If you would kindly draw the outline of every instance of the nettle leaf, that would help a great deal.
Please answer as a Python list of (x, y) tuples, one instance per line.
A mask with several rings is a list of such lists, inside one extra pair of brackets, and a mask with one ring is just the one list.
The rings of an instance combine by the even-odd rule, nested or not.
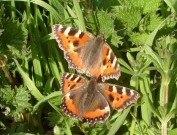
[(150, 34), (144, 33), (139, 33), (133, 32), (128, 36), (130, 37), (129, 40), (130, 41), (134, 44), (137, 45), (144, 45), (144, 44), (147, 39), (149, 35)]
[(121, 37), (117, 35), (117, 33), (114, 28), (114, 24), (113, 19), (112, 19), (110, 14), (104, 11), (98, 11), (97, 13), (97, 17), (99, 25), (99, 28), (100, 32), (98, 33), (104, 33), (104, 35), (105, 39), (106, 39), (110, 40), (111, 44), (115, 45), (116, 47), (118, 43), (119, 44), (122, 44)]
[(150, 14), (149, 15), (145, 20), (144, 27), (146, 27), (147, 32), (148, 31), (152, 31), (162, 22), (162, 18), (160, 17), (158, 17), (160, 16), (154, 13)]
[(63, 122), (63, 118), (58, 114), (60, 113), (54, 112), (49, 112), (47, 119), (48, 121), (49, 119), (49, 125), (50, 127), (54, 127), (56, 125), (62, 124)]
[(1, 48), (0, 52), (1, 54), (5, 54), (9, 56), (10, 57), (12, 57), (21, 58), (23, 53), (24, 53), (23, 50), (24, 49), (26, 44), (27, 44), (27, 33), (28, 35), (26, 28), (22, 25), (24, 24), (20, 23), (17, 21), (8, 20), (4, 25), (4, 30), (1, 36), (0, 37), (0, 48)]
[(143, 0), (119, 0), (119, 3), (123, 6), (128, 6), (141, 7), (142, 5)]
[(13, 103), (16, 108), (16, 112), (22, 112), (24, 109), (32, 107), (31, 106), (30, 102), (29, 104), (30, 97), (29, 90), (28, 91), (26, 87), (18, 87), (20, 88), (16, 88), (16, 92), (14, 98)]
[(162, 1), (160, 0), (142, 0), (143, 8), (143, 12), (144, 14), (148, 13), (157, 12), (155, 11), (159, 10), (159, 6), (160, 6)]
[(19, 113), (23, 111), (25, 109), (29, 109), (31, 106), (30, 102), (29, 104), (30, 96), (29, 92), (26, 87), (21, 87), (13, 89), (12, 90), (10, 86), (6, 86), (8, 87), (2, 88), (0, 90), (0, 95), (1, 99), (0, 100), (0, 104), (5, 108), (10, 108), (9, 116), (15, 116)]
[(154, 11), (156, 12), (158, 10), (161, 3), (161, 0), (119, 0), (120, 4), (123, 6), (131, 6), (139, 8), (143, 11), (144, 14), (154, 12)]
[(6, 86), (5, 88), (0, 88), (0, 95), (1, 99), (0, 97), (0, 102), (2, 105), (6, 105), (11, 104), (15, 93), (11, 88), (10, 86)]
[(87, 25), (85, 26), (87, 26), (87, 30), (88, 30), (93, 34), (95, 35), (98, 34), (98, 29), (96, 23), (97, 25), (96, 20), (94, 14), (96, 14), (92, 11), (88, 11), (88, 14), (87, 12), (85, 19), (86, 17), (86, 21)]
[(94, 0), (93, 2), (95, 3), (92, 5), (99, 7), (100, 9), (104, 9), (105, 10), (111, 8), (113, 6), (118, 4), (118, 1), (116, 0)]
[(117, 19), (121, 21), (121, 22), (125, 27), (128, 32), (131, 32), (136, 26), (137, 28), (139, 21), (140, 23), (141, 16), (141, 12), (140, 8), (136, 7), (138, 8), (131, 6), (119, 6), (115, 8), (117, 11)]

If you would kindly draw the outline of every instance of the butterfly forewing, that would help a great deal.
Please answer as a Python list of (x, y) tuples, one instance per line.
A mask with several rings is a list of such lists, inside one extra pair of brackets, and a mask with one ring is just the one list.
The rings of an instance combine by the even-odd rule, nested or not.
[(61, 86), (61, 89), (62, 93), (66, 94), (67, 93), (73, 90), (76, 90), (84, 85), (85, 82), (86, 84), (86, 79), (85, 79), (82, 77), (78, 75), (74, 74), (67, 73), (63, 73), (61, 76), (60, 82)]
[(118, 60), (111, 48), (109, 47), (107, 43), (106, 42), (103, 46), (102, 64), (102, 79), (103, 81), (106, 80), (113, 78), (117, 79), (118, 80), (120, 76), (120, 72)]
[(72, 51), (80, 46), (81, 46), (91, 37), (93, 36), (90, 34), (85, 34), (85, 32), (76, 29), (71, 27), (65, 26), (58, 24), (57, 24), (52, 27), (52, 32), (59, 45), (59, 47), (63, 50), (69, 52), (67, 51)]

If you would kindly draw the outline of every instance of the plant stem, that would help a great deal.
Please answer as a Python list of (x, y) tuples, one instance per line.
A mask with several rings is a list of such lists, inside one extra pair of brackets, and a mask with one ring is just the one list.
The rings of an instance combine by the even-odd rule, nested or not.
[(162, 127), (161, 131), (161, 135), (167, 135), (167, 122), (165, 121), (163, 121), (161, 125)]
[[(167, 110), (168, 106), (168, 92), (169, 88), (168, 85), (169, 87), (169, 82), (171, 82), (167, 79), (166, 80), (165, 79), (161, 79), (165, 81), (161, 81), (163, 82), (162, 85), (162, 89), (161, 87), (162, 92), (163, 96), (162, 94), (161, 101), (161, 106), (165, 109), (163, 110)], [(164, 115), (162, 115), (161, 128), (161, 134), (163, 135), (167, 135), (167, 123), (166, 118), (167, 112), (166, 111), (161, 113)], [(167, 77), (168, 79), (168, 75), (166, 75), (166, 79)]]
[(10, 73), (6, 67), (5, 65), (3, 68), (2, 66), (2, 69), (5, 75), (9, 82), (12, 87), (13, 89), (15, 85), (15, 83)]
[(164, 107), (166, 107), (167, 109), (168, 105), (168, 84), (166, 84), (164, 90)]
[[(15, 21), (16, 16), (16, 12), (13, 10), (11, 10), (12, 17)], [(16, 9), (15, 2), (15, 0), (11, 0), (11, 6), (15, 9)]]

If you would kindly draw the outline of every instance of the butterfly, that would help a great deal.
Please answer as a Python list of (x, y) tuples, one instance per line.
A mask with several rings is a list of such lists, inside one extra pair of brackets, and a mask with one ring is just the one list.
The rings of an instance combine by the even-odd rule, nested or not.
[(102, 123), (107, 120), (110, 114), (110, 109), (109, 104), (113, 109), (118, 110), (123, 110), (132, 103), (136, 103), (139, 97), (140, 97), (139, 93), (134, 90), (125, 87), (107, 83), (101, 83), (97, 82), (97, 78), (92, 76), (90, 80), (88, 80), (78, 75), (70, 73), (63, 73), (61, 76), (60, 85), (61, 83), (61, 90), (64, 95), (61, 104), (62, 111), (67, 115), (73, 118), (79, 119), (79, 120), (88, 122), (90, 125), (94, 125), (97, 122)]
[(86, 73), (87, 76), (95, 76), (102, 79), (102, 81), (113, 78), (118, 80), (120, 73), (118, 60), (112, 50), (109, 46), (105, 41), (103, 37), (103, 34), (99, 35), (96, 37), (90, 33), (86, 32), (84, 32), (80, 30), (66, 26), (60, 25), (61, 24), (57, 24), (52, 27), (52, 32), (54, 36), (58, 43), (60, 50), (61, 48), (64, 52), (64, 56), (68, 63), (69, 68), (73, 68), (77, 70), (78, 72), (82, 73)]

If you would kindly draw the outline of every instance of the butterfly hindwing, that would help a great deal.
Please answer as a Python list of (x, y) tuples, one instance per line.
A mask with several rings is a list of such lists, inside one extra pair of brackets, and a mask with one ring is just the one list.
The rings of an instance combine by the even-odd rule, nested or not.
[(97, 122), (104, 123), (102, 122), (106, 121), (110, 114), (110, 108), (108, 103), (104, 96), (102, 95), (98, 89), (97, 84), (97, 82), (91, 79), (88, 84), (87, 87), (87, 93), (84, 101), (82, 115), (84, 119), (85, 120), (90, 124), (92, 125), (96, 123)]
[(64, 96), (61, 103), (61, 107), (64, 113), (69, 116), (73, 118), (77, 118), (81, 120), (82, 120), (82, 116), (79, 114), (81, 113), (79, 108), (80, 104), (82, 101), (83, 87), (78, 88), (76, 91), (71, 91), (65, 95)]
[[(109, 105), (107, 101), (104, 96), (100, 93), (97, 87), (97, 84), (96, 79), (87, 80), (77, 75), (68, 73), (64, 73), (61, 78), (62, 82), (63, 85), (61, 86), (63, 90), (62, 90), (65, 95), (64, 96), (61, 103), (61, 107), (64, 113), (69, 116), (73, 118), (77, 118), (82, 121), (86, 121), (90, 124), (92, 125), (96, 123), (97, 122), (104, 122), (108, 118), (110, 114), (110, 110)], [(65, 85), (71, 84), (71, 82), (77, 84), (72, 88)]]
[(121, 86), (110, 84), (102, 84), (102, 85), (105, 90), (105, 94), (106, 98), (113, 109), (118, 110), (123, 110), (128, 106), (133, 103), (136, 103), (139, 97), (140, 97), (139, 93), (134, 90)]

